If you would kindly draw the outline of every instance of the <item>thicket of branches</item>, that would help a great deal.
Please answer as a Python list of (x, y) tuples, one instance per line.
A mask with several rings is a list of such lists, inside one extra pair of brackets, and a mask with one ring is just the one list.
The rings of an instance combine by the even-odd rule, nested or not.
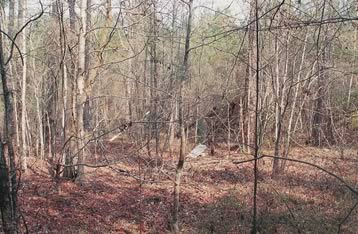
[(357, 40), (358, 21), (356, 1), (323, 0), (319, 1), (256, 1), (242, 2), (244, 10), (211, 8), (191, 0), (136, 0), (119, 2), (87, 0), (52, 1), (43, 3), (10, 0), (2, 3), (0, 28), (1, 32), (0, 70), (3, 89), (0, 109), (6, 114), (1, 118), (0, 181), (2, 222), (5, 231), (16, 231), (19, 220), (16, 208), (17, 179), (22, 172), (26, 172), (28, 157), (35, 157), (49, 162), (49, 172), (55, 178), (63, 177), (85, 182), (85, 166), (105, 166), (114, 162), (93, 160), (94, 151), (104, 153), (106, 144), (120, 140), (135, 150), (143, 149), (159, 168), (164, 154), (179, 155), (175, 184), (173, 216), (173, 230), (179, 231), (178, 223), (180, 179), (186, 154), (192, 145), (200, 143), (208, 145), (213, 153), (218, 145), (255, 155), (256, 161), (263, 157), (262, 148), (274, 148), (272, 177), (283, 173), (292, 145), (305, 145), (336, 147), (342, 151), (356, 144), (356, 132), (358, 127)]

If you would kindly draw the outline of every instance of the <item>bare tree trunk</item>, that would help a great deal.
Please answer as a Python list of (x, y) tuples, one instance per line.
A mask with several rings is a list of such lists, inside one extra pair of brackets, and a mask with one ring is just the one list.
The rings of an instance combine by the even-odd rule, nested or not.
[[(276, 78), (275, 85), (273, 85), (275, 105), (275, 144), (273, 165), (272, 172), (272, 178), (279, 174), (280, 170), (280, 160), (276, 157), (280, 157), (281, 143), (283, 124), (284, 119), (289, 100), (289, 92), (291, 92), (291, 87), (287, 87), (288, 71), (289, 64), (290, 32), (286, 31), (285, 35), (284, 56), (282, 60), (280, 58), (280, 43), (278, 39), (278, 35), (275, 35), (274, 45), (275, 51), (276, 62), (275, 63), (276, 67), (276, 71), (275, 78)], [(281, 72), (280, 65), (283, 64), (284, 66)]]
[(76, 27), (75, 25), (76, 21), (76, 17), (75, 8), (76, 0), (68, 0), (69, 9), (70, 23), (70, 27), (72, 31), (74, 31)]
[(112, 18), (112, 7), (111, 0), (106, 0), (106, 18), (108, 22), (111, 22)]
[[(26, 32), (25, 28), (22, 32), (22, 49), (23, 57), (22, 78), (21, 103), (21, 138), (22, 146), (21, 163), (21, 167), (24, 172), (26, 172), (27, 166), (27, 160), (26, 160), (28, 155), (27, 148), (28, 148), (26, 138), (26, 102), (27, 80), (27, 67), (26, 42)], [(19, 12), (18, 16), (19, 20), (19, 25), (23, 25), (24, 23), (24, 18), (26, 14), (26, 4), (27, 4), (26, 0), (20, 0), (19, 3)]]
[(84, 179), (85, 173), (83, 164), (85, 160), (84, 149), (85, 145), (84, 139), (85, 135), (85, 131), (83, 122), (84, 116), (84, 106), (86, 99), (85, 87), (86, 73), (85, 67), (86, 61), (85, 63), (86, 55), (86, 35), (87, 13), (86, 14), (87, 6), (87, 0), (81, 0), (80, 5), (80, 11), (81, 27), (79, 37), (79, 53), (78, 57), (79, 61), (77, 84), (78, 88), (78, 103), (79, 107), (77, 113), (77, 123), (79, 141), (78, 142), (78, 151), (79, 149), (78, 156), (78, 181), (82, 182)]
[(157, 31), (156, 6), (156, 2), (152, 0), (152, 14), (149, 20), (151, 41), (150, 46), (150, 79), (151, 77), (150, 86), (151, 86), (150, 93), (151, 112), (153, 117), (151, 127), (151, 138), (154, 134), (155, 144), (156, 162), (158, 161), (159, 153), (159, 137), (158, 122), (157, 124), (158, 118), (158, 112), (157, 108), (158, 104), (157, 85), (158, 81), (157, 52), (157, 42), (158, 40), (157, 35)]
[[(279, 49), (280, 49), (277, 35), (275, 35), (274, 45), (275, 51), (275, 64), (276, 68), (275, 81), (275, 85), (273, 85), (273, 91), (275, 92), (274, 96), (275, 104), (275, 138), (274, 155), (275, 157), (279, 157), (280, 144), (281, 122), (281, 113), (280, 98), (282, 98), (280, 94), (281, 92), (280, 72)], [(278, 158), (274, 158), (273, 160), (272, 177), (275, 177), (279, 172), (279, 160)]]
[(8, 22), (8, 34), (12, 39), (14, 35), (15, 21), (15, 0), (9, 0), (9, 5)]
[(240, 142), (242, 146), (241, 145), (241, 149), (240, 147), (241, 152), (246, 152), (246, 148), (245, 137), (245, 126), (246, 122), (245, 120), (246, 116), (244, 112), (246, 103), (244, 99), (246, 97), (241, 97), (239, 101), (240, 111), (239, 115), (240, 117), (240, 132), (239, 130), (240, 138), (238, 138), (242, 141)]
[[(132, 86), (130, 81), (126, 79), (124, 82), (125, 88), (125, 95), (127, 99), (126, 100), (126, 118), (128, 122), (131, 122), (133, 118), (132, 115), (133, 115), (132, 108), (131, 96), (132, 94), (131, 88)], [(131, 62), (129, 66), (131, 67)]]
[[(352, 88), (354, 75), (353, 72), (352, 72), (349, 83), (348, 95), (347, 100), (347, 109), (348, 111), (351, 105), (351, 100)], [(357, 49), (357, 44), (358, 36), (357, 38), (358, 31), (358, 27), (357, 25), (354, 31), (354, 40), (353, 51), (354, 53)], [(352, 64), (352, 68), (355, 68), (356, 66), (356, 59), (353, 59)], [(358, 15), (358, 10), (357, 12), (357, 17)], [(358, 3), (356, 4), (358, 5)], [(358, 8), (358, 6), (356, 7)]]
[[(70, 104), (71, 114), (70, 123), (68, 127), (69, 131), (69, 137), (71, 137), (76, 136), (77, 132), (77, 114), (76, 116), (77, 111), (76, 98), (76, 94), (77, 86), (75, 81), (73, 78), (71, 88)], [(65, 163), (66, 167), (64, 169), (63, 177), (68, 179), (72, 179), (75, 178), (75, 169), (73, 165), (73, 159), (71, 153), (77, 151), (74, 142), (71, 141), (71, 139), (66, 139), (70, 142), (67, 143), (69, 148), (68, 153), (66, 153), (65, 159)], [(76, 77), (74, 71), (71, 67), (72, 74), (72, 78)]]
[(68, 88), (67, 81), (68, 80), (67, 75), (67, 71), (65, 63), (63, 66), (63, 72), (62, 91), (62, 144), (64, 148), (62, 154), (62, 163), (66, 165), (66, 160), (67, 156), (70, 152), (69, 153), (68, 147), (65, 146), (66, 142), (67, 134), (66, 135), (67, 127), (67, 116), (66, 112), (67, 104)]
[(183, 119), (183, 115), (181, 105), (182, 107), (182, 84), (180, 84), (178, 99), (179, 107), (179, 121), (180, 137), (180, 141), (179, 158), (176, 170), (175, 180), (174, 193), (173, 215), (173, 229), (174, 233), (179, 233), (180, 229), (179, 228), (179, 219), (180, 199), (180, 190), (181, 178), (185, 160), (184, 149), (185, 148), (184, 143), (184, 137), (185, 131), (184, 133)]
[[(253, 133), (253, 128), (255, 121), (255, 96), (254, 92), (255, 88), (255, 83), (253, 78), (255, 73), (255, 69), (254, 69), (256, 61), (256, 57), (254, 48), (255, 46), (254, 34), (255, 26), (254, 24), (250, 24), (249, 28), (248, 37), (248, 64), (246, 69), (245, 86), (245, 111), (244, 109), (245, 116), (244, 121), (245, 119), (245, 126), (243, 127), (245, 131), (245, 140), (243, 144), (246, 146), (247, 152), (250, 154), (253, 150), (255, 142), (255, 137)], [(254, 0), (250, 4), (250, 21), (254, 19), (255, 8), (254, 7)]]
[(231, 114), (230, 116), (231, 110), (231, 106), (229, 100), (227, 103), (227, 128), (228, 132), (227, 139), (227, 147), (229, 154), (229, 158), (231, 155)]
[[(286, 158), (288, 157), (289, 149), (290, 149), (292, 132), (294, 117), (296, 112), (296, 108), (299, 91), (299, 90), (301, 86), (301, 77), (304, 64), (305, 61), (307, 44), (308, 33), (306, 33), (305, 38), (303, 42), (304, 43), (302, 51), (301, 59), (299, 69), (297, 76), (296, 85), (294, 91), (294, 96), (292, 102), (291, 110), (290, 114), (289, 121), (287, 128), (287, 137), (285, 146), (284, 151), (284, 157)], [(281, 165), (281, 170), (285, 170), (286, 160), (283, 160), (282, 164)], [(295, 81), (293, 80), (292, 84)]]
[[(67, 107), (68, 89), (68, 74), (66, 65), (65, 60), (67, 53), (67, 41), (65, 29), (64, 14), (64, 5), (61, 1), (56, 1), (55, 7), (57, 8), (58, 15), (57, 20), (58, 25), (60, 29), (59, 31), (60, 47), (60, 56), (61, 58), (59, 62), (59, 73), (61, 76), (61, 94), (62, 100), (59, 102), (62, 109), (61, 112), (61, 145), (62, 143), (61, 158), (57, 158), (55, 177), (58, 182), (61, 170), (60, 163), (65, 165), (63, 172), (63, 176), (67, 178), (73, 178), (73, 168), (70, 163), (65, 162), (69, 156), (70, 158), (70, 148), (67, 143), (67, 116), (68, 116), (66, 111)], [(60, 185), (56, 187), (60, 190)]]
[[(4, 101), (5, 113), (5, 119), (4, 140), (0, 138), (0, 175), (0, 206), (3, 224), (3, 231), (6, 233), (17, 233), (18, 229), (17, 210), (17, 197), (16, 193), (17, 189), (17, 182), (15, 160), (15, 151), (13, 146), (14, 130), (14, 118), (13, 107), (12, 92), (9, 88), (4, 60), (2, 34), (0, 34), (0, 74)], [(9, 167), (5, 164), (9, 161)], [(0, 22), (0, 31), (2, 25)], [(7, 161), (6, 158), (6, 152), (7, 154)]]
[[(173, 0), (172, 11), (172, 16), (171, 27), (172, 29), (171, 34), (171, 38), (170, 42), (171, 46), (170, 51), (170, 69), (171, 73), (170, 76), (169, 91), (173, 91), (173, 86), (175, 75), (175, 68), (174, 70), (175, 65), (174, 60), (175, 62), (174, 47), (174, 39), (177, 33), (174, 30), (177, 13), (177, 4), (176, 0)], [(168, 128), (169, 134), (168, 147), (170, 152), (170, 156), (172, 154), (173, 150), (174, 137), (176, 129), (176, 125), (175, 121), (177, 118), (177, 104), (176, 97), (173, 98), (175, 99), (171, 102), (170, 107), (171, 111), (170, 113), (170, 117), (169, 130)]]
[[(15, 18), (15, 0), (9, 0), (9, 4), (8, 29), (8, 34), (13, 40), (14, 35), (15, 23), (16, 16)], [(18, 112), (17, 103), (17, 99), (15, 94), (14, 97), (14, 108), (15, 120), (14, 118), (16, 131), (15, 133), (16, 137), (16, 144), (19, 148), (20, 144), (19, 128), (18, 123), (18, 115), (17, 110)], [(11, 62), (10, 60), (9, 68), (10, 76), (9, 78), (12, 90), (13, 89), (15, 89), (16, 82), (15, 81), (15, 74), (16, 60), (12, 60)]]
[[(18, 100), (17, 95), (14, 94), (13, 96), (14, 118), (14, 128), (15, 126), (14, 132), (16, 140), (16, 146), (19, 147), (20, 147), (20, 138), (19, 113), (19, 106), (20, 104)], [(18, 76), (18, 75), (14, 68), (15, 68), (17, 63), (16, 62), (14, 59), (10, 64), (10, 70), (12, 77), (12, 79), (9, 79), (10, 89), (15, 90), (17, 89), (18, 85), (18, 83), (16, 79), (14, 78)]]
[(172, 103), (171, 108), (170, 118), (169, 129), (169, 134), (168, 147), (171, 155), (173, 152), (173, 146), (175, 135), (176, 129), (176, 125), (175, 121), (177, 118), (177, 103), (175, 99)]
[(260, 129), (259, 122), (259, 105), (260, 85), (259, 87), (260, 79), (260, 47), (259, 42), (260, 38), (259, 29), (259, 9), (258, 0), (255, 0), (255, 4), (252, 5), (252, 9), (254, 9), (255, 15), (255, 42), (256, 61), (255, 66), (256, 70), (255, 75), (255, 103), (254, 108), (255, 106), (254, 135), (254, 171), (253, 169), (254, 175), (253, 198), (253, 211), (252, 226), (251, 233), (256, 234), (258, 230), (257, 223), (257, 201), (258, 179), (259, 166), (258, 164), (259, 150), (260, 132), (259, 127)]
[[(327, 81), (328, 76), (327, 75), (327, 66), (328, 40), (327, 29), (323, 24), (319, 29), (317, 41), (317, 51), (318, 51), (317, 55), (318, 65), (317, 67), (318, 71), (317, 88), (318, 90), (316, 98), (314, 102), (314, 110), (313, 115), (312, 128), (311, 141), (314, 146), (321, 146), (324, 135), (324, 128), (323, 124), (325, 121), (324, 117), (325, 117), (324, 111), (325, 85)], [(326, 2), (324, 2), (321, 17), (323, 19), (325, 12)], [(321, 34), (324, 34), (322, 39)]]
[[(2, 218), (2, 231), (5, 233), (15, 233), (14, 227), (13, 224), (13, 209), (11, 199), (11, 193), (9, 185), (9, 171), (6, 162), (5, 150), (4, 149), (3, 144), (0, 144), (0, 210)], [(0, 135), (0, 140), (2, 143), (2, 139)]]
[(40, 159), (42, 160), (44, 159), (45, 151), (44, 141), (43, 126), (43, 122), (42, 118), (43, 114), (42, 109), (40, 105), (40, 98), (38, 94), (41, 91), (37, 91), (42, 88), (36, 88), (35, 94), (36, 100), (37, 117), (38, 121), (39, 142), (40, 146)]
[(184, 58), (180, 75), (181, 80), (179, 81), (180, 83), (178, 101), (179, 105), (178, 106), (179, 118), (180, 140), (180, 145), (179, 158), (178, 163), (176, 169), (175, 181), (174, 192), (173, 217), (173, 231), (178, 234), (180, 230), (179, 227), (179, 219), (180, 197), (180, 188), (181, 178), (185, 160), (184, 149), (185, 148), (184, 141), (184, 136), (183, 111), (182, 96), (183, 88), (183, 84), (188, 77), (188, 71), (189, 59), (191, 31), (192, 15), (192, 10), (193, 0), (189, 0), (188, 5), (188, 15), (186, 31), (185, 47), (185, 51)]
[[(89, 71), (90, 63), (90, 56), (89, 52), (90, 48), (89, 49), (90, 44), (90, 40), (88, 34), (85, 39), (85, 91), (86, 99), (84, 105), (83, 121), (84, 127), (85, 132), (89, 131), (91, 126), (91, 118), (90, 94), (90, 90), (88, 86), (87, 85), (90, 78), (90, 69)], [(91, 20), (91, 10), (92, 0), (87, 0), (86, 21), (86, 32), (90, 30)]]
[[(76, 136), (77, 132), (77, 104), (76, 106), (77, 100), (77, 93), (76, 68), (74, 56), (73, 54), (72, 57), (71, 63), (69, 66), (69, 71), (63, 71), (68, 72), (69, 76), (67, 76), (68, 80), (67, 85), (71, 84), (70, 97), (70, 102), (69, 104), (71, 108), (70, 122), (68, 128), (67, 126), (68, 131), (67, 136), (70, 137)], [(71, 165), (73, 165), (73, 159), (71, 153), (75, 152), (75, 143), (70, 139), (66, 139), (66, 141), (69, 140), (67, 148), (68, 148), (68, 152), (66, 152), (65, 159), (65, 163), (66, 167), (64, 169), (63, 176), (64, 178), (73, 179), (75, 176), (75, 168)], [(76, 31), (76, 23), (75, 4), (76, 0), (68, 0), (69, 7), (70, 25), (71, 31), (74, 32)]]
[(197, 102), (195, 105), (195, 137), (194, 135), (195, 139), (195, 144), (201, 143), (199, 139), (199, 108), (200, 110), (199, 105)]
[(323, 138), (322, 132), (324, 130), (322, 129), (323, 117), (323, 98), (324, 94), (323, 79), (323, 73), (325, 72), (322, 63), (320, 63), (319, 67), (319, 76), (317, 85), (318, 87), (318, 91), (315, 103), (313, 118), (312, 133), (312, 138), (311, 138), (313, 146), (321, 146)]

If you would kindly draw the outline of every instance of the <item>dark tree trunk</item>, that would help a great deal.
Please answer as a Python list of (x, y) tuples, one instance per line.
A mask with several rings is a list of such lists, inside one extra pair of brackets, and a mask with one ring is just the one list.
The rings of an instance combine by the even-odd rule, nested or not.
[[(4, 233), (17, 233), (17, 213), (16, 211), (17, 203), (16, 189), (17, 183), (15, 161), (15, 154), (13, 146), (14, 129), (13, 112), (13, 107), (12, 94), (8, 87), (8, 83), (4, 60), (2, 34), (0, 34), (0, 72), (4, 102), (5, 112), (5, 127), (4, 142), (0, 135), (0, 191), (0, 207), (2, 219)], [(9, 163), (10, 168), (7, 166), (6, 161), (10, 162)], [(6, 159), (6, 152), (7, 153), (7, 161)], [(0, 25), (0, 31), (1, 29), (1, 23)]]

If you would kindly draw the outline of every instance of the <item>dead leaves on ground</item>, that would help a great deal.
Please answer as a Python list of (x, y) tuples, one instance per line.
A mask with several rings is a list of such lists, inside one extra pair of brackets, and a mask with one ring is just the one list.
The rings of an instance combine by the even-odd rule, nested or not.
[[(87, 182), (81, 185), (67, 181), (55, 182), (43, 174), (29, 174), (23, 177), (19, 197), (20, 206), (28, 226), (30, 233), (168, 233), (172, 200), (173, 181), (168, 180), (167, 175), (159, 174), (155, 183), (139, 183), (136, 179), (119, 174), (108, 168), (88, 169)], [(335, 233), (339, 224), (344, 218), (356, 200), (349, 191), (336, 180), (321, 172), (303, 165), (290, 163), (287, 171), (274, 181), (270, 177), (271, 162), (260, 165), (259, 196), (259, 223), (262, 233), (285, 233), (312, 232)], [(186, 173), (183, 179), (181, 199), (181, 220), (184, 233), (245, 233), (249, 231), (252, 212), (252, 162), (236, 166), (231, 163), (232, 159), (244, 159), (249, 157), (234, 153), (229, 159), (217, 158), (208, 156), (192, 160), (186, 165)], [(311, 149), (296, 149), (292, 152), (291, 157), (316, 163), (337, 174), (354, 186), (358, 185), (358, 159), (353, 157), (342, 160), (335, 157), (333, 151)], [(358, 211), (353, 211), (342, 227), (343, 233), (354, 233), (358, 228)], [(124, 167), (138, 174), (138, 164), (127, 162)], [(163, 161), (167, 166), (163, 170), (171, 170), (173, 162), (168, 158)], [(227, 152), (218, 152), (219, 155)]]

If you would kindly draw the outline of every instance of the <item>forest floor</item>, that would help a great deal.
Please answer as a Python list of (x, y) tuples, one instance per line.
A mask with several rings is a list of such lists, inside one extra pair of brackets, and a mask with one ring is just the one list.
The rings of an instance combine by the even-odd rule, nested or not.
[[(105, 159), (91, 154), (89, 163), (96, 163), (112, 162), (112, 167), (86, 168), (86, 181), (80, 184), (69, 181), (55, 181), (50, 178), (43, 162), (31, 159), (29, 172), (21, 177), (21, 187), (18, 193), (21, 210), (29, 232), (34, 233), (168, 233), (170, 228), (171, 207), (173, 199), (173, 182), (176, 160), (168, 156), (156, 161), (128, 152), (124, 155), (122, 147), (112, 144)], [(340, 181), (313, 167), (288, 161), (285, 172), (276, 179), (271, 179), (271, 160), (264, 158), (260, 164), (258, 191), (258, 212), (260, 233), (337, 233), (340, 227), (340, 233), (358, 233), (358, 208), (352, 210), (358, 199)], [(188, 158), (185, 165), (185, 172), (182, 179), (180, 217), (182, 233), (249, 233), (252, 216), (253, 162), (235, 165), (231, 162), (248, 159), (252, 157), (238, 153), (217, 149), (215, 156), (208, 155), (194, 159)], [(318, 165), (341, 177), (349, 185), (358, 188), (358, 160), (357, 151), (346, 151), (345, 159), (341, 160), (339, 151), (325, 149), (307, 148), (294, 148), (290, 154), (290, 158), (304, 160)], [(130, 171), (130, 176), (120, 170)], [(162, 166), (157, 168), (158, 162), (163, 162)]]

